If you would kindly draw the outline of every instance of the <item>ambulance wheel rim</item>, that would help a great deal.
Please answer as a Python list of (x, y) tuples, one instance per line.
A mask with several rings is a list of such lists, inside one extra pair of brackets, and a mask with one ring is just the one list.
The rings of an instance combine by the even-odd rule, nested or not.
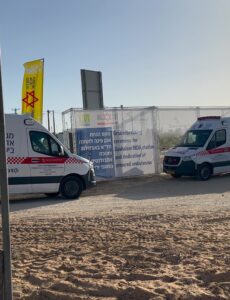
[(76, 194), (78, 192), (79, 188), (78, 184), (76, 184), (76, 182), (72, 180), (73, 181), (70, 181), (66, 182), (65, 187), (65, 192), (69, 195), (71, 196), (72, 195)]
[(79, 197), (83, 189), (82, 182), (76, 177), (70, 176), (72, 177), (66, 178), (65, 178), (61, 184), (61, 192), (64, 197), (68, 199), (72, 199), (77, 198)]
[(201, 166), (199, 172), (199, 178), (202, 180), (208, 180), (211, 175), (211, 169), (209, 165), (203, 165), (205, 166)]
[(209, 177), (210, 173), (209, 168), (208, 167), (204, 167), (203, 169), (202, 167), (201, 173), (203, 178), (205, 179)]

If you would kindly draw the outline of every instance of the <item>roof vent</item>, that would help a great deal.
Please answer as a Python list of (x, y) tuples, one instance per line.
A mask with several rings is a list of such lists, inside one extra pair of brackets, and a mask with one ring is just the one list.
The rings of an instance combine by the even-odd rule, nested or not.
[(24, 122), (25, 125), (31, 125), (29, 126), (34, 125), (34, 120), (32, 119), (25, 119)]

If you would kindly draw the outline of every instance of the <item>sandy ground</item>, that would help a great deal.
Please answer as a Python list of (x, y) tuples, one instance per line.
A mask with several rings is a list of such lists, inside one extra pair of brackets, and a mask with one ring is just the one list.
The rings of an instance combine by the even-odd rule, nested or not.
[(13, 279), (14, 299), (37, 300), (118, 299), (122, 300), (131, 299), (143, 300), (152, 299), (230, 299), (230, 175), (212, 178), (209, 182), (200, 182), (192, 178), (173, 179), (167, 176), (159, 176), (100, 183), (94, 189), (84, 192), (80, 200), (68, 201), (58, 197), (53, 199), (39, 198), (11, 202), (12, 261), (13, 267), (12, 275)]

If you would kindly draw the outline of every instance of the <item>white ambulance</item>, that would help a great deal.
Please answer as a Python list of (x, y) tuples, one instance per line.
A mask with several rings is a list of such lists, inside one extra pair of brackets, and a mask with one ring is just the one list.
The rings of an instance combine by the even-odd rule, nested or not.
[(175, 177), (186, 176), (196, 176), (202, 180), (208, 180), (211, 175), (230, 172), (230, 118), (215, 116), (200, 117), (185, 134), (180, 144), (168, 150), (165, 155), (163, 163), (163, 171)]
[(54, 196), (60, 194), (66, 198), (70, 199), (77, 198), (81, 195), (82, 191), (90, 186), (95, 185), (95, 175), (92, 162), (86, 159), (71, 153), (48, 131), (39, 123), (27, 115), (5, 114), (6, 130), (6, 144), (9, 190), (9, 194), (28, 193), (43, 193), (49, 196)]

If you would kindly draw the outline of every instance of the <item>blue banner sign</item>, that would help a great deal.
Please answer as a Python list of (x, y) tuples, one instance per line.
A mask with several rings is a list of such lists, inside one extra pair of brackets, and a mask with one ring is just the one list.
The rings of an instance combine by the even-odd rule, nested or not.
[(99, 128), (86, 128), (76, 129), (77, 154), (86, 158), (94, 162), (94, 166), (96, 177), (107, 178), (115, 177), (114, 154), (113, 140), (112, 129), (111, 127), (101, 127)]

